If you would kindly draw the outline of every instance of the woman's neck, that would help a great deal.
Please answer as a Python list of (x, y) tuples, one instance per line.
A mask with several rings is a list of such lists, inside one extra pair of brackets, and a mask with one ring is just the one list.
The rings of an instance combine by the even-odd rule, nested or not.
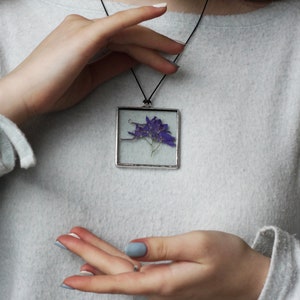
[[(271, 0), (258, 1), (236, 0), (209, 0), (208, 5), (206, 10), (206, 14), (215, 15), (226, 15), (247, 13), (263, 7), (269, 4)], [(168, 3), (168, 9), (172, 11), (184, 12), (191, 13), (200, 13), (206, 0), (112, 0), (112, 1), (125, 3), (135, 5), (151, 5), (159, 3), (164, 2)]]

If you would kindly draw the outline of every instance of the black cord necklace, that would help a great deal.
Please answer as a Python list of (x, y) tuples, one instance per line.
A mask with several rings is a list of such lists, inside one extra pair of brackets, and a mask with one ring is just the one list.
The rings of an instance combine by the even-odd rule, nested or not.
[[(162, 77), (152, 92), (149, 97), (147, 97), (137, 76), (133, 69), (131, 69), (131, 71), (142, 93), (144, 98), (143, 103), (148, 106), (151, 106), (152, 103), (151, 100), (156, 92), (167, 76), (166, 74), (162, 76)], [(203, 17), (209, 0), (206, 0), (197, 22), (193, 30), (187, 39), (185, 43), (185, 45), (187, 45), (198, 28), (200, 24)], [(109, 14), (103, 0), (100, 0), (104, 10), (107, 16), (109, 16)], [(179, 58), (181, 54), (178, 54), (173, 61), (173, 63), (177, 63), (176, 62)]]
[[(180, 112), (176, 109), (158, 109), (152, 108), (152, 102), (151, 100), (168, 75), (163, 75), (148, 98), (137, 76), (133, 69), (130, 69), (144, 98), (142, 107), (118, 107), (117, 115), (116, 138), (116, 153), (115, 162), (118, 167), (135, 167), (179, 169), (179, 149), (180, 117)], [(186, 41), (185, 45), (187, 45), (198, 28), (202, 20), (209, 0), (206, 0), (203, 7), (196, 24)], [(103, 0), (100, 0), (103, 8), (107, 16), (110, 16)], [(179, 58), (181, 54), (178, 54), (173, 61), (174, 64)]]

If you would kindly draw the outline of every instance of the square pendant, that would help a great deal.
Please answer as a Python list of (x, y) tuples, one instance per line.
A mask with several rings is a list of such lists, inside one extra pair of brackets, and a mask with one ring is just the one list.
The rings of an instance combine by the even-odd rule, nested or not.
[(174, 109), (159, 109), (144, 107), (137, 108), (135, 107), (119, 107), (117, 111), (116, 132), (116, 153), (115, 162), (118, 167), (150, 168), (179, 169), (180, 127), (180, 114), (178, 110)]

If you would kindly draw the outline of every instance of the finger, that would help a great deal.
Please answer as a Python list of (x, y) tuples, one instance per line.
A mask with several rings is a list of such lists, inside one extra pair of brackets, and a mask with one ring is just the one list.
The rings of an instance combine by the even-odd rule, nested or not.
[(184, 48), (184, 43), (175, 41), (171, 39), (148, 28), (141, 26), (133, 26), (128, 28), (117, 34), (111, 39), (109, 44), (130, 45), (130, 44), (159, 51), (170, 54), (177, 54), (182, 52)]
[(99, 275), (88, 277), (83, 277), (76, 275), (65, 279), (63, 283), (68, 286), (81, 291), (99, 293), (120, 294), (135, 295), (139, 294), (141, 295), (145, 295), (153, 293), (157, 288), (158, 282), (156, 277), (140, 272), (135, 273), (131, 272), (132, 273), (127, 273), (115, 275), (109, 275), (103, 276)]
[(86, 229), (82, 227), (76, 226), (78, 227), (73, 227), (70, 232), (74, 233), (80, 237), (81, 239), (90, 244), (104, 251), (113, 256), (116, 256), (124, 259), (132, 263), (133, 266), (137, 265), (139, 268), (141, 264), (127, 256), (124, 252), (121, 251), (117, 248), (103, 240), (97, 236)]
[(96, 40), (103, 40), (103, 38), (108, 41), (113, 35), (131, 26), (136, 25), (144, 21), (158, 17), (165, 13), (167, 8), (166, 7), (142, 6), (144, 7), (135, 8), (122, 11), (114, 14), (106, 18), (99, 19), (94, 21), (92, 25), (88, 29), (87, 35), (88, 34)]
[(87, 92), (88, 92), (96, 87), (100, 84), (128, 70), (136, 65), (137, 61), (127, 55), (123, 53), (118, 53), (114, 52), (109, 54), (103, 59), (92, 64), (88, 66), (89, 71), (90, 73), (89, 80), (90, 87)]
[(75, 226), (77, 227), (73, 227), (70, 231), (70, 233), (74, 233), (80, 237), (80, 239), (104, 251), (114, 256), (119, 256), (128, 259), (128, 256), (127, 256), (122, 252), (118, 249), (112, 245), (106, 242), (91, 232), (84, 228), (79, 226)]
[[(176, 293), (191, 285), (198, 284), (201, 282), (203, 275), (197, 264), (188, 262), (182, 262), (184, 263), (160, 264), (155, 264), (143, 266), (140, 272), (136, 273), (132, 272), (114, 275), (97, 276), (86, 278), (82, 278), (77, 275), (69, 277), (64, 280), (64, 284), (71, 288), (87, 292), (116, 294), (139, 295), (156, 295), (167, 296), (171, 299), (174, 299), (172, 291)], [(176, 298), (177, 299), (185, 299), (184, 297)]]
[(145, 64), (158, 71), (164, 74), (171, 74), (177, 71), (178, 70), (178, 66), (174, 63), (161, 56), (158, 52), (151, 50), (132, 45), (121, 46), (119, 45), (111, 45), (110, 48), (115, 51), (125, 52), (127, 54), (139, 62)]
[(93, 266), (103, 273), (108, 274), (117, 274), (127, 272), (133, 272), (133, 264), (127, 259), (122, 258), (118, 256), (111, 255), (95, 246), (88, 243), (82, 240), (69, 235), (63, 235), (56, 239), (70, 251), (78, 255), (89, 264)]
[(111, 53), (105, 57), (105, 58), (87, 65), (82, 71), (77, 79), (75, 79), (70, 88), (68, 92), (63, 95), (57, 102), (56, 106), (51, 109), (54, 110), (61, 110), (69, 107), (75, 104), (85, 97), (93, 90), (101, 84), (106, 81), (118, 75), (123, 72), (128, 70), (137, 64), (137, 63), (134, 59), (123, 53)]
[(210, 241), (205, 233), (200, 231), (195, 231), (189, 233), (175, 236), (167, 237), (156, 237), (139, 239), (135, 240), (128, 244), (126, 251), (127, 255), (143, 261), (161, 261), (165, 260), (180, 261), (186, 261), (201, 262), (202, 259), (207, 256), (212, 247)]

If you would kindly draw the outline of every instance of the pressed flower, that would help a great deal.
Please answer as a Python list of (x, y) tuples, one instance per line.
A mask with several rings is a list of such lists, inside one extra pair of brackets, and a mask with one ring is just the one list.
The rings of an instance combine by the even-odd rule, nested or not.
[(161, 119), (160, 119), (155, 116), (151, 119), (146, 115), (146, 123), (139, 123), (133, 122), (129, 119), (129, 123), (135, 125), (135, 131), (128, 133), (134, 137), (130, 140), (144, 139), (151, 145), (152, 151), (151, 156), (158, 150), (161, 144), (165, 144), (171, 147), (176, 147), (176, 138), (172, 136), (171, 132), (169, 130), (169, 125), (163, 123)]

